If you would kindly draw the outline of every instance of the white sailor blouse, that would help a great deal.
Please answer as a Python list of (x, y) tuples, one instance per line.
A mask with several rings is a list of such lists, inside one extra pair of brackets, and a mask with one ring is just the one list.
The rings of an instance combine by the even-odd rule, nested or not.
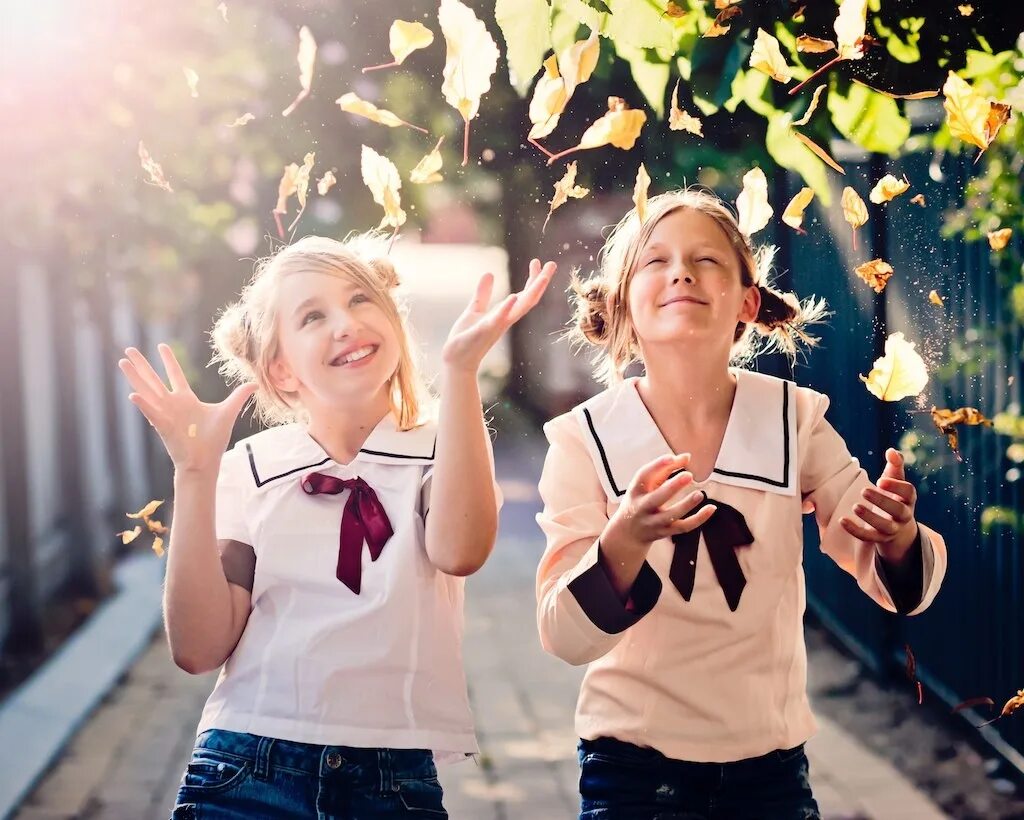
[(221, 556), (227, 580), (251, 589), (251, 612), (239, 643), (223, 667), (202, 716), (197, 732), (215, 728), (324, 745), (432, 749), (441, 761), (477, 752), (462, 660), (464, 579), (438, 572), (426, 557), (424, 534), (437, 428), (433, 422), (409, 431), (399, 431), (390, 415), (381, 420), (350, 464), (335, 463), (300, 424), (273, 427), (241, 441), (223, 456), (215, 503), (217, 538), (233, 541)]
[(698, 532), (654, 542), (625, 605), (614, 591), (600, 563), (598, 538), (640, 466), (672, 452), (637, 392), (636, 379), (627, 379), (544, 425), (550, 445), (539, 487), (545, 508), (537, 517), (548, 543), (537, 574), (538, 624), (544, 649), (573, 664), (588, 664), (577, 706), (576, 729), (584, 740), (607, 736), (657, 750), (671, 758), (702, 762), (729, 762), (790, 748), (806, 741), (817, 728), (806, 696), (806, 653), (802, 622), (805, 606), (802, 515), (814, 512), (821, 535), (821, 547), (870, 597), (887, 610), (913, 615), (925, 609), (935, 597), (946, 569), (946, 547), (940, 535), (921, 524), (910, 588), (891, 585), (873, 545), (850, 536), (840, 525), (871, 481), (826, 418), (827, 396), (782, 379), (736, 369), (736, 395), (712, 475), (696, 484), (719, 509)]

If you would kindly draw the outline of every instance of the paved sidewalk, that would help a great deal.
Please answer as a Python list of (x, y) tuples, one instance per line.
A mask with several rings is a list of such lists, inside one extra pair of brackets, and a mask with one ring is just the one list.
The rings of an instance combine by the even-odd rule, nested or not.
[[(524, 437), (521, 446), (508, 435), (497, 457), (506, 499), (498, 548), (484, 570), (469, 581), (465, 657), (482, 750), (481, 760), (441, 768), (448, 807), (453, 820), (556, 820), (574, 817), (577, 811), (575, 745), (572, 721), (575, 698), (582, 672), (546, 655), (539, 647), (534, 628), (533, 572), (542, 547), (532, 518), (537, 504), (535, 487), (541, 459), (538, 442)], [(61, 818), (104, 818), (140, 820), (167, 818), (192, 743), (194, 727), (215, 675), (191, 677), (174, 668), (160, 635), (59, 757), (16, 817), (22, 820)], [(825, 817), (831, 820), (862, 818), (925, 820), (946, 816), (887, 763), (831, 722), (823, 721), (821, 733), (808, 744), (812, 780)]]

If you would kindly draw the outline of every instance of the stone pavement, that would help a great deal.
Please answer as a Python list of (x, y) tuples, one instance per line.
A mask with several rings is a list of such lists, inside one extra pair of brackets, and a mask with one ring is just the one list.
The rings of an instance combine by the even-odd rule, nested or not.
[[(542, 546), (532, 517), (537, 508), (536, 481), (543, 453), (537, 439), (509, 434), (499, 437), (498, 467), (506, 497), (500, 539), (493, 558), (468, 585), (465, 658), (482, 751), (479, 761), (441, 767), (447, 805), (453, 820), (556, 820), (574, 817), (577, 812), (575, 742), (571, 719), (582, 671), (546, 655), (539, 647), (534, 624), (533, 572)], [(157, 819), (169, 816), (177, 784), (190, 751), (198, 715), (216, 676), (190, 677), (174, 667), (160, 634), (54, 763), (15, 817), (21, 820), (68, 818)], [(825, 817), (831, 820), (870, 818), (928, 820), (945, 816), (890, 765), (836, 725), (823, 719), (821, 733), (808, 744), (812, 781)], [(811, 654), (811, 677), (815, 674), (816, 654)]]

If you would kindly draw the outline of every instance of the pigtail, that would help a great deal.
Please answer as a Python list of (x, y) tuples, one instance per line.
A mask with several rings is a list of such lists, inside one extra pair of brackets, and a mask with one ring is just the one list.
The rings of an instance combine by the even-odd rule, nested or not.
[(218, 365), (218, 371), (229, 385), (246, 382), (254, 380), (256, 373), (256, 352), (257, 346), (253, 331), (252, 322), (243, 303), (239, 301), (229, 305), (218, 315), (211, 333), (213, 355), (211, 363)]
[(598, 278), (583, 280), (575, 270), (570, 283), (574, 306), (572, 323), (568, 334), (573, 342), (581, 344), (587, 343), (602, 347), (607, 344), (609, 333), (608, 308), (608, 286)]
[(815, 347), (820, 339), (807, 333), (806, 328), (810, 325), (821, 322), (828, 314), (825, 300), (812, 298), (802, 301), (793, 293), (786, 293), (763, 284), (758, 286), (761, 297), (761, 305), (753, 326), (757, 333), (767, 340), (765, 347), (770, 350), (777, 350), (794, 359), (800, 344), (810, 347)]

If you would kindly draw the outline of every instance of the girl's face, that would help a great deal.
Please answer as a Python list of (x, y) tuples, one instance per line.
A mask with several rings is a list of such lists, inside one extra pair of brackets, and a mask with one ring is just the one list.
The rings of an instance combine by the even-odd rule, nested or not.
[(288, 393), (297, 393), (302, 406), (309, 410), (318, 407), (334, 408), (371, 402), (386, 393), (388, 383), (398, 366), (401, 353), (396, 329), (383, 309), (371, 299), (368, 292), (349, 279), (323, 272), (297, 272), (283, 279), (277, 299), (278, 355), (272, 363), (270, 375), (278, 389)]
[(663, 343), (686, 341), (705, 346), (732, 348), (737, 323), (754, 321), (760, 306), (760, 294), (757, 288), (742, 286), (739, 256), (724, 231), (713, 218), (699, 211), (681, 207), (660, 219), (638, 256), (637, 267), (628, 287), (631, 321), (642, 347)]

